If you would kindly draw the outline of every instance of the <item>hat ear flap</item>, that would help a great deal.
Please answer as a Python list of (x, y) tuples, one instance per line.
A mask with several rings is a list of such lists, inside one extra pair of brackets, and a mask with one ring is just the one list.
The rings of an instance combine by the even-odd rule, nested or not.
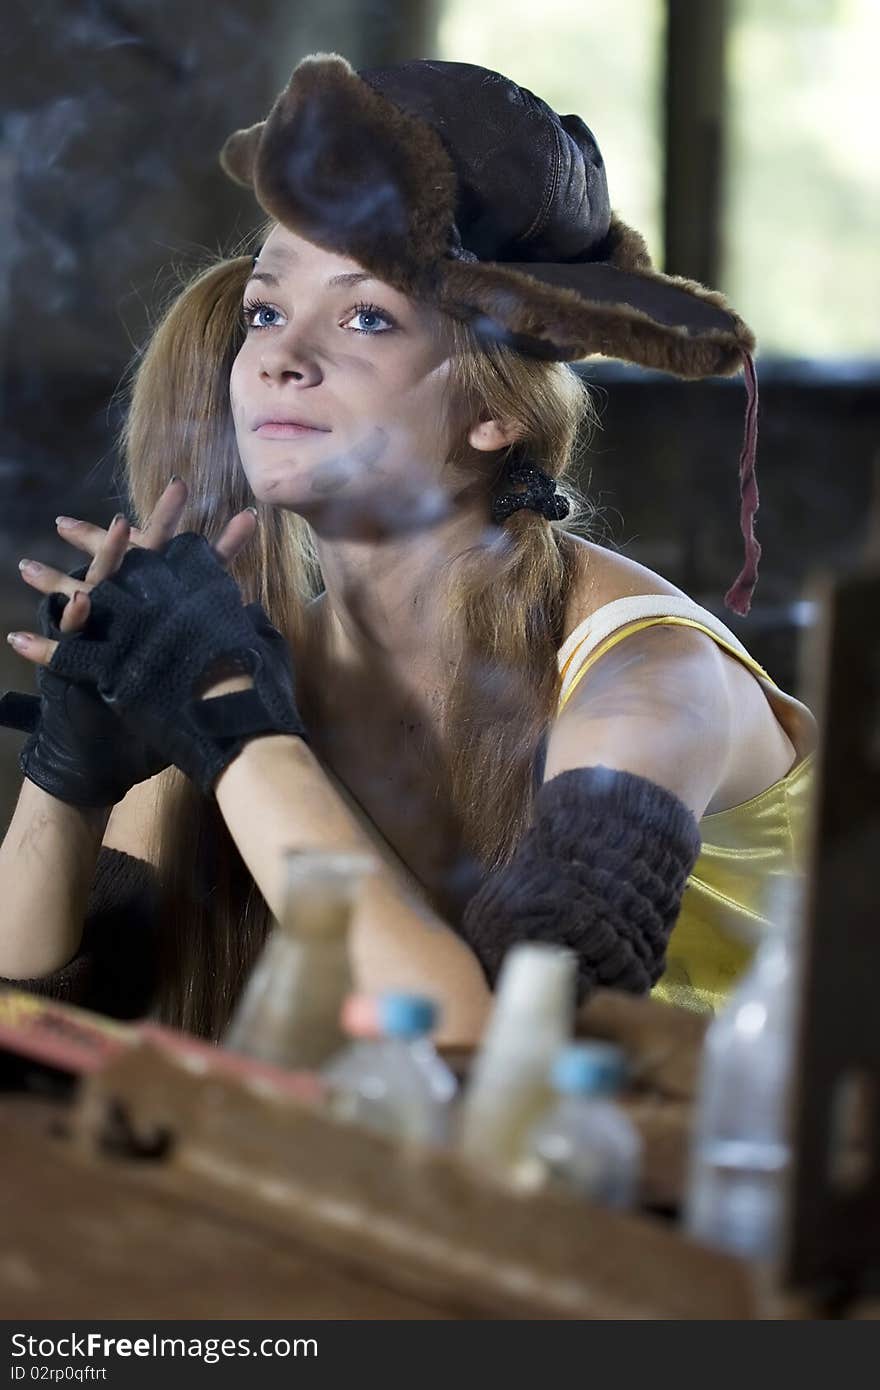
[(254, 167), (259, 144), (266, 122), (260, 122), (248, 128), (240, 129), (229, 136), (225, 142), (220, 153), (219, 161), (225, 173), (236, 182), (247, 187), (252, 187)]

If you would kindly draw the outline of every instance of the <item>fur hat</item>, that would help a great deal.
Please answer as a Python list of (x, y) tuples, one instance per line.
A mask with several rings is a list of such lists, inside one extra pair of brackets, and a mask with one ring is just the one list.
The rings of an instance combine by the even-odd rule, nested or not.
[(358, 72), (339, 54), (317, 53), (302, 59), (264, 121), (229, 135), (219, 156), (223, 170), (237, 182), (251, 188), (263, 210), (286, 228), (323, 248), (349, 257), (394, 288), (468, 322), (482, 337), (499, 339), (517, 351), (551, 360), (575, 361), (596, 353), (691, 378), (733, 374), (744, 366), (748, 397), (740, 473), (745, 565), (724, 600), (736, 613), (748, 613), (761, 551), (753, 530), (758, 498), (754, 467), (757, 430), (757, 386), (753, 362), (754, 336), (719, 292), (654, 270), (642, 236), (611, 211), (602, 156), (592, 133), (578, 115), (559, 116), (542, 100), (497, 72), (469, 64), (422, 59)]

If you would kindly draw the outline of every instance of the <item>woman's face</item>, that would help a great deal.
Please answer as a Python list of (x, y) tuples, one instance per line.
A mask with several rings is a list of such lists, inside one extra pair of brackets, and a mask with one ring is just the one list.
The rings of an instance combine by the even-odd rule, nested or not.
[[(247, 335), (230, 371), (230, 399), (240, 458), (255, 499), (305, 514), (334, 495), (366, 494), (372, 489), (440, 483), (452, 431), (444, 396), (451, 366), (443, 315), (370, 277), (354, 260), (324, 250), (278, 226), (266, 240), (242, 300)], [(263, 423), (293, 421), (313, 428), (296, 433)]]

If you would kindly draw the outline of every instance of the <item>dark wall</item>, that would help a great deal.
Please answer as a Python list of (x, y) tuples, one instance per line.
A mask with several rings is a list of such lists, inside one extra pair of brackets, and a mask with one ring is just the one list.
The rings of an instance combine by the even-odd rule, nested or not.
[(820, 568), (840, 569), (857, 561), (867, 539), (871, 509), (880, 507), (875, 491), (880, 459), (880, 364), (759, 361), (759, 420), (757, 466), (760, 501), (755, 530), (763, 549), (752, 610), (741, 619), (723, 607), (723, 597), (742, 565), (738, 471), (746, 398), (742, 377), (690, 383), (614, 364), (586, 367), (585, 376), (595, 384), (604, 427), (594, 438), (585, 473), (593, 497), (604, 509), (611, 542), (678, 585), (725, 621), (780, 684), (797, 693), (797, 626), (810, 616), (802, 600), (808, 576)]

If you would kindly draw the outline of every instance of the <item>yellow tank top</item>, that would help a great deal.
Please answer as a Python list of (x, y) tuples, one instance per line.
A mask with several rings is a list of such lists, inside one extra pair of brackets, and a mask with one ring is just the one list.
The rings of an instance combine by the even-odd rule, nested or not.
[(595, 661), (628, 636), (655, 624), (678, 624), (702, 630), (751, 671), (760, 684), (776, 716), (796, 749), (796, 762), (784, 777), (750, 800), (699, 820), (702, 849), (686, 885), (679, 917), (669, 940), (666, 971), (652, 991), (654, 997), (700, 1012), (715, 1012), (747, 965), (768, 926), (769, 876), (796, 871), (805, 861), (809, 800), (812, 787), (817, 725), (807, 706), (780, 690), (729, 629), (712, 614), (684, 596), (639, 595), (606, 604), (573, 630), (557, 655), (562, 682), (557, 714), (561, 713), (578, 684)]

